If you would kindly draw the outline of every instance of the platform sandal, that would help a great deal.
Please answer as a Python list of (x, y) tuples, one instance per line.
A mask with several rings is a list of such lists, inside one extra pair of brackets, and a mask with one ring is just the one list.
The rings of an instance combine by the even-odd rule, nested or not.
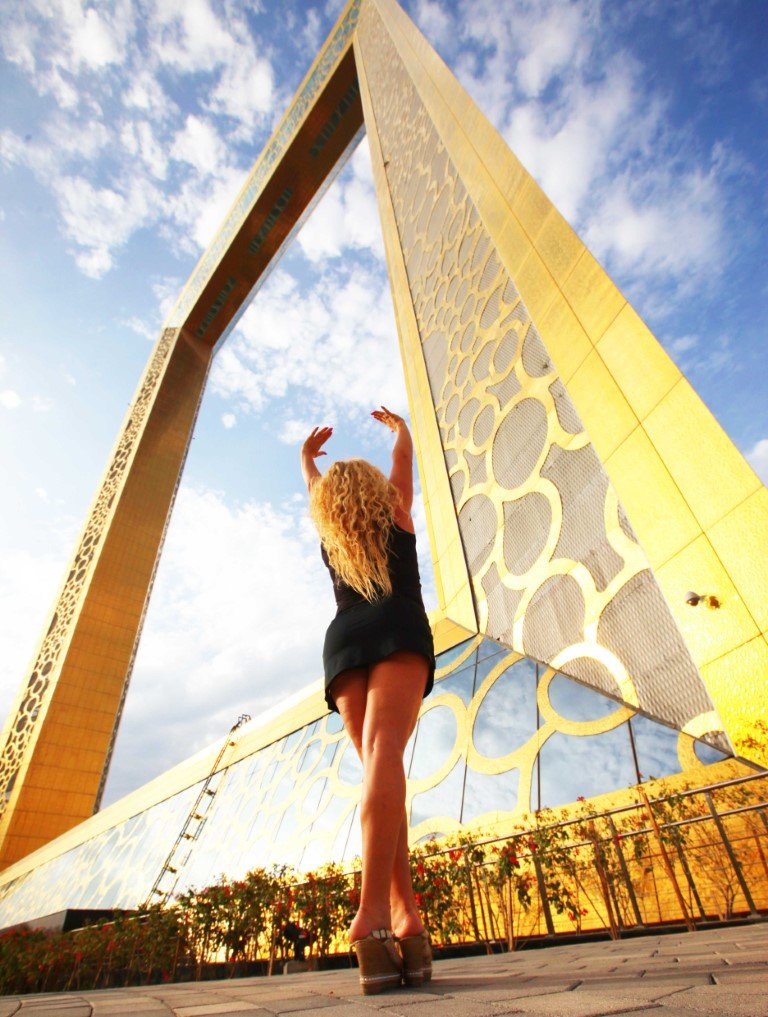
[(426, 930), (419, 934), (399, 939), (398, 944), (403, 960), (403, 976), (404, 984), (408, 987), (417, 987), (432, 979), (432, 955), (431, 946), (428, 934)]
[(364, 995), (377, 994), (400, 986), (402, 978), (402, 962), (395, 946), (392, 931), (385, 929), (374, 930), (366, 937), (352, 943), (351, 948), (355, 951), (359, 965), (361, 990)]

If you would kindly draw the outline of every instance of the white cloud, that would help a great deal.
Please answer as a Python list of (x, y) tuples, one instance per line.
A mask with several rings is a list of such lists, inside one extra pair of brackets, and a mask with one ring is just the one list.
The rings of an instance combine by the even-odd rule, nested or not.
[(272, 65), (265, 56), (257, 56), (251, 43), (247, 45), (240, 45), (225, 65), (218, 82), (211, 94), (207, 107), (212, 113), (234, 117), (244, 126), (240, 135), (246, 138), (252, 137), (255, 125), (271, 116), (275, 103), (275, 77)]
[(747, 459), (764, 484), (768, 486), (768, 437), (758, 441), (746, 455)]
[(113, 266), (113, 251), (127, 242), (133, 232), (148, 221), (155, 212), (159, 198), (158, 194), (145, 187), (145, 182), (138, 178), (129, 181), (122, 192), (109, 187), (96, 187), (87, 179), (81, 176), (64, 176), (55, 181), (54, 187), (63, 221), (65, 236), (76, 243), (75, 257), (80, 269), (88, 276), (99, 278)]
[(406, 401), (388, 281), (384, 275), (345, 265), (336, 272), (325, 273), (304, 289), (285, 269), (276, 270), (256, 297), (214, 363), (211, 382), (214, 391), (248, 410), (260, 412), (269, 400), (290, 395), (318, 418), (332, 422), (341, 414), (351, 415), (362, 422), (372, 407), (385, 403), (398, 412), (405, 412)]
[(20, 406), (22, 401), (17, 392), (11, 389), (6, 389), (0, 393), (0, 405), (7, 409), (13, 410)]
[(414, 20), (431, 44), (435, 46), (448, 42), (455, 29), (452, 19), (448, 13), (437, 0), (418, 0), (412, 14)]
[(296, 240), (309, 260), (317, 264), (329, 258), (338, 257), (344, 249), (369, 251), (383, 260), (384, 255), (380, 221), (377, 208), (367, 139), (363, 139), (351, 159), (349, 168), (327, 191), (302, 228)]
[(225, 160), (225, 149), (218, 132), (210, 120), (196, 115), (189, 115), (186, 119), (183, 129), (176, 133), (171, 149), (171, 155), (174, 159), (188, 163), (197, 168), (201, 173), (214, 173)]
[(231, 429), (236, 426), (237, 420), (236, 416), (231, 413), (226, 413), (222, 415), (221, 419), (223, 426), (227, 429)]
[[(118, 739), (108, 795), (111, 799), (139, 785), (195, 751), (221, 738), (242, 711), (255, 715), (322, 676), (321, 647), (325, 628), (334, 612), (332, 589), (320, 558), (317, 538), (304, 516), (305, 501), (278, 509), (264, 503), (229, 504), (222, 495), (204, 488), (181, 488), (168, 533)], [(174, 699), (173, 713), (168, 712), (169, 695)]]
[(279, 434), (279, 440), (285, 444), (292, 445), (297, 444), (305, 439), (316, 425), (311, 424), (303, 420), (293, 419), (289, 419), (284, 422), (281, 432)]
[(132, 317), (124, 321), (125, 325), (137, 334), (148, 340), (153, 341), (156, 337), (157, 329), (142, 319), (132, 315)]
[(686, 172), (662, 171), (656, 170), (640, 175), (619, 177), (606, 186), (604, 199), (594, 215), (586, 232), (586, 241), (603, 257), (609, 258), (624, 272), (650, 279), (657, 277), (675, 280), (681, 288), (687, 290), (700, 284), (703, 273), (721, 269), (728, 248), (724, 218), (724, 201), (719, 182), (713, 173), (703, 173), (699, 168)]
[(559, 4), (546, 10), (542, 16), (524, 28), (525, 53), (514, 69), (523, 92), (531, 97), (540, 95), (553, 78), (565, 70), (583, 65), (590, 46), (589, 11), (585, 6)]
[(186, 72), (209, 71), (226, 62), (233, 52), (235, 45), (233, 38), (218, 18), (207, 0), (155, 0), (149, 15), (149, 24), (153, 47), (160, 62)]

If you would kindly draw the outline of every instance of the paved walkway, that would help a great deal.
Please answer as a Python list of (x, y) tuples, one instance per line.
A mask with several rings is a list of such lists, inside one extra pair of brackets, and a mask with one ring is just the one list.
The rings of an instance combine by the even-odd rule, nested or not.
[(434, 979), (420, 991), (404, 990), (368, 997), (359, 996), (355, 970), (335, 971), (264, 978), (245, 978), (221, 982), (193, 983), (32, 996), (0, 997), (0, 1017), (139, 1017), (227, 1015), (231, 1017), (320, 1014), (324, 1017), (375, 1017), (376, 1010), (384, 1010), (382, 1017), (497, 1017), (509, 1014), (548, 1015), (552, 1017), (602, 1017), (625, 1014), (659, 1017), (694, 1017), (698, 1014), (768, 1017), (768, 923), (724, 929), (532, 950), (507, 954), (436, 962)]

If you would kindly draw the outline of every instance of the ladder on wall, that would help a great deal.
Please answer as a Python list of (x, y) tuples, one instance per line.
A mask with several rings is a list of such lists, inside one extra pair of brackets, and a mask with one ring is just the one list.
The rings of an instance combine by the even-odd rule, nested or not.
[(220, 765), (226, 753), (236, 745), (235, 732), (252, 718), (248, 715), (242, 713), (229, 731), (207, 777), (203, 783), (186, 819), (141, 909), (146, 910), (155, 903), (165, 906), (172, 895), (178, 883), (182, 870), (187, 863), (194, 847), (194, 843), (200, 836), (221, 780)]

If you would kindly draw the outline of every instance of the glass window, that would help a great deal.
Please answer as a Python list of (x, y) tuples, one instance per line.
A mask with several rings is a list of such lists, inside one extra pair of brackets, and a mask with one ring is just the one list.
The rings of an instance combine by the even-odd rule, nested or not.
[(508, 648), (497, 642), (488, 638), (484, 638), (478, 648), (478, 662), (488, 657), (494, 656), (505, 653), (510, 652)]
[(699, 760), (705, 764), (711, 764), (727, 758), (731, 758), (730, 755), (719, 750), (705, 742), (698, 740), (694, 740), (694, 750)]
[(362, 833), (359, 812), (359, 807), (356, 807), (353, 815), (353, 819), (349, 830), (349, 834), (343, 855), (343, 861), (349, 862), (353, 859), (362, 855)]
[(539, 753), (542, 808), (552, 808), (573, 802), (580, 796), (589, 797), (627, 787), (638, 783), (629, 738), (627, 722), (614, 729), (597, 735), (573, 736), (557, 732), (548, 738)]
[(446, 706), (439, 706), (430, 710), (421, 717), (418, 725), (415, 748), (410, 771), (410, 778), (420, 780), (436, 772), (443, 766), (453, 750), (457, 735), (457, 722), (453, 711)]
[(275, 806), (284, 800), (289, 794), (295, 786), (295, 782), (293, 777), (290, 772), (286, 772), (277, 785), (270, 799), (270, 805)]
[(310, 784), (309, 789), (305, 795), (302, 802), (302, 812), (308, 816), (313, 816), (318, 812), (321, 799), (325, 790), (327, 783), (327, 778), (323, 777), (319, 777)]
[(326, 746), (317, 768), (318, 771), (328, 768), (332, 765), (338, 748), (340, 743), (337, 741)]
[(587, 721), (600, 719), (619, 709), (619, 703), (600, 693), (558, 672), (551, 681), (548, 692), (550, 703), (555, 711), (568, 721)]
[(355, 785), (361, 783), (362, 779), (362, 766), (360, 762), (355, 749), (351, 742), (347, 742), (340, 761), (338, 773), (340, 782), (350, 785)]
[[(488, 656), (479, 662), (477, 666), (475, 686), (475, 691), (479, 690), (488, 675), (502, 663), (504, 656), (511, 652), (505, 649), (505, 651), (492, 657)], [(526, 662), (535, 667), (531, 661)]]
[(330, 713), (326, 718), (326, 731), (330, 734), (335, 734), (343, 730), (343, 723), (339, 713)]
[(481, 755), (491, 758), (504, 756), (525, 743), (537, 730), (536, 686), (536, 667), (533, 661), (523, 658), (512, 665), (500, 675), (488, 691), (479, 708), (474, 724), (473, 737), (475, 747)]
[(464, 669), (441, 680), (435, 684), (433, 695), (439, 695), (445, 693), (451, 693), (457, 696), (463, 701), (465, 705), (469, 705), (474, 691), (474, 667), (468, 669)]
[(467, 823), (489, 812), (514, 811), (517, 805), (519, 778), (519, 772), (516, 768), (497, 775), (482, 774), (467, 766), (462, 816), (460, 821)]
[(631, 723), (641, 780), (646, 781), (650, 779), (663, 777), (681, 772), (681, 767), (678, 755), (678, 732), (640, 715), (636, 715), (631, 718)]
[(436, 663), (437, 669), (442, 669), (446, 667), (451, 663), (459, 658), (475, 637), (466, 640), (454, 647), (440, 654), (436, 658)]
[(305, 772), (311, 770), (319, 757), (321, 753), (322, 746), (321, 742), (316, 739), (308, 743), (302, 754), (297, 768), (297, 772)]
[(460, 816), (463, 785), (466, 765), (464, 759), (460, 757), (448, 775), (435, 787), (414, 796), (412, 803), (410, 824), (414, 825), (434, 817), (446, 817), (457, 820)]
[(356, 818), (357, 810), (356, 806), (341, 824), (334, 840), (330, 855), (330, 860), (341, 861), (344, 857), (345, 850), (353, 822)]

